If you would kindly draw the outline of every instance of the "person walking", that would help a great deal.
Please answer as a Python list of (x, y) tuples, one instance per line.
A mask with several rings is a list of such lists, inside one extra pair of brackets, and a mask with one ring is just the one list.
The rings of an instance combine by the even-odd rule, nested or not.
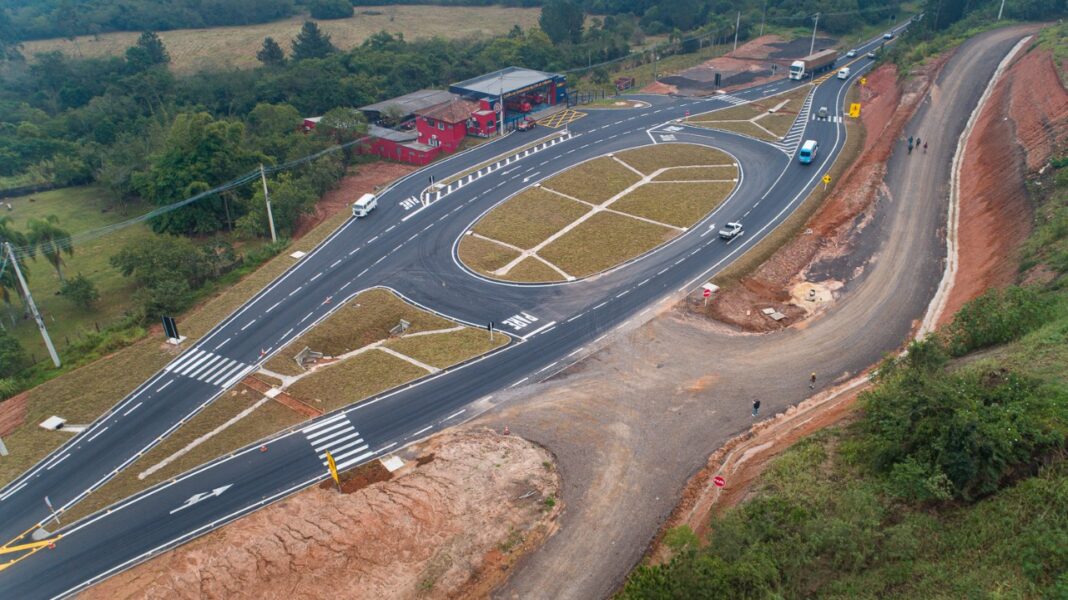
[(923, 153), (926, 154), (927, 152), (927, 142), (924, 142), (923, 147)]
[(915, 146), (918, 148), (920, 145), (921, 141), (920, 136), (917, 135), (915, 139)]
[(809, 387), (810, 389), (814, 389), (817, 375), (814, 371), (810, 376), (810, 383)]
[(761, 401), (759, 400), (754, 400), (752, 404), (752, 416), (754, 417), (758, 416), (759, 410), (761, 405)]

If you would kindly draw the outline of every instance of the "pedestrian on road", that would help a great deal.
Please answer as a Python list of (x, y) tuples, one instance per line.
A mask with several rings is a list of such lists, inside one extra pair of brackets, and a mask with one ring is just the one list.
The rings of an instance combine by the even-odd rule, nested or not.
[(761, 405), (761, 401), (759, 400), (754, 400), (752, 406), (752, 416), (754, 417), (758, 416), (759, 410)]
[(814, 389), (815, 384), (817, 375), (814, 371), (810, 376), (810, 386), (809, 384), (810, 389)]
[(917, 148), (920, 146), (921, 138), (917, 135), (915, 139), (915, 144)]
[(923, 147), (923, 151), (925, 155), (927, 152), (927, 142), (924, 142)]

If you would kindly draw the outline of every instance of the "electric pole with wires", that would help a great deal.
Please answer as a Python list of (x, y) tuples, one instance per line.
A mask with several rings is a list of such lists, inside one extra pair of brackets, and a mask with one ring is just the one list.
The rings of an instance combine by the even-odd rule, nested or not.
[(15, 273), (20, 286), (23, 292), (26, 303), (37, 324), (52, 361), (57, 368), (61, 366), (61, 362), (49, 335), (43, 319), (38, 311), (31, 294), (28, 286), (19, 266), (19, 262), (10, 243), (4, 241), (3, 248), (6, 252), (8, 260)]

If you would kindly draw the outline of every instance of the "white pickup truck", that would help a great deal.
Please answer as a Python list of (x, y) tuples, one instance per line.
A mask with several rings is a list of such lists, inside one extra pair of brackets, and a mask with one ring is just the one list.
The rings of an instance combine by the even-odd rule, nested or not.
[(720, 230), (718, 234), (721, 239), (727, 240), (731, 240), (741, 234), (743, 230), (742, 224), (738, 222), (730, 222), (725, 225), (725, 228)]

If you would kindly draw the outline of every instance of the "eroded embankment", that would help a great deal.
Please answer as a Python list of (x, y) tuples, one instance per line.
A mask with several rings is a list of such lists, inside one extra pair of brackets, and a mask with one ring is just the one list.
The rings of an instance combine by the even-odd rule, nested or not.
[[(1028, 173), (1035, 172), (1047, 164), (1059, 144), (1063, 145), (1068, 134), (1068, 93), (1060, 84), (1051, 53), (1044, 48), (1033, 48), (1012, 64), (997, 83), (965, 146), (959, 192), (958, 269), (940, 323), (946, 323), (962, 305), (990, 288), (1011, 284), (1017, 280), (1018, 249), (1031, 231), (1031, 207), (1026, 190), (1025, 180)], [(1017, 144), (1006, 142), (1015, 139)]]
[[(748, 331), (769, 331), (793, 324), (826, 308), (845, 282), (841, 280), (808, 281), (808, 271), (816, 264), (849, 254), (859, 234), (871, 221), (876, 197), (882, 183), (893, 147), (949, 56), (947, 55), (918, 72), (903, 85), (899, 83), (896, 69), (890, 65), (881, 66), (870, 75), (860, 93), (865, 139), (860, 155), (846, 171), (832, 194), (800, 228), (800, 232), (749, 275), (722, 290), (707, 308), (697, 305), (691, 307), (713, 318)], [(766, 317), (759, 309), (773, 307), (788, 316), (777, 322)], [(806, 302), (810, 290), (816, 292), (810, 297), (818, 302)], [(805, 300), (797, 296), (802, 288)]]
[(442, 434), (408, 450), (414, 458), (390, 480), (388, 472), (375, 461), (343, 486), (352, 493), (340, 494), (331, 485), (316, 486), (103, 582), (81, 596), (88, 599), (145, 598), (259, 598), (441, 598), (486, 596), (523, 551), (536, 544), (553, 527), (562, 505), (555, 501), (560, 486), (552, 457), (545, 449), (515, 436), (499, 435), (486, 429)]

